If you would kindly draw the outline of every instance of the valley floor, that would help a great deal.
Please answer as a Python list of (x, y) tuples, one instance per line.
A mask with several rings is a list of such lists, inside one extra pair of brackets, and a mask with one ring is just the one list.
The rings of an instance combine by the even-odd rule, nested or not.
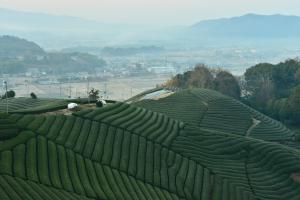
[[(99, 81), (90, 82), (89, 85), (87, 82), (65, 83), (57, 84), (45, 85), (34, 83), (35, 79), (34, 78), (16, 77), (9, 78), (8, 81), (10, 85), (10, 89), (15, 90), (17, 97), (28, 97), (31, 92), (34, 92), (38, 97), (49, 98), (67, 98), (70, 96), (73, 98), (81, 97), (82, 98), (87, 96), (87, 89), (95, 88), (101, 91), (103, 96), (107, 97), (109, 99), (120, 100), (124, 100), (129, 98), (146, 90), (154, 88), (157, 84), (161, 84), (170, 78), (170, 76), (164, 75), (148, 75), (150, 76), (128, 77), (115, 77), (104, 80), (99, 79)], [(102, 93), (106, 90), (106, 95)]]

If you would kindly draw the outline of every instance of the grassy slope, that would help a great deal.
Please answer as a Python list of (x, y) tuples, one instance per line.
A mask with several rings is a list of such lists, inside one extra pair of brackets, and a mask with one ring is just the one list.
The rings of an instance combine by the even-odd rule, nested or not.
[[(38, 116), (23, 114), (2, 115), (0, 122), (0, 134), (5, 131), (2, 123), (9, 121), (18, 134), (6, 134), (0, 143), (0, 199), (148, 199), (217, 199), (224, 200), (265, 199), (276, 200), (300, 198), (300, 185), (293, 179), (300, 170), (300, 157), (298, 151), (280, 144), (256, 139), (229, 131), (227, 124), (222, 131), (220, 126), (199, 126), (197, 119), (187, 123), (190, 116), (183, 112), (184, 100), (178, 100), (179, 106), (176, 114), (176, 103), (167, 114), (155, 112), (139, 107), (122, 103), (118, 103), (99, 109), (82, 111), (70, 116), (57, 115), (53, 116)], [(198, 97), (202, 95), (206, 102), (215, 98), (216, 93), (205, 91), (194, 91), (194, 96)], [(199, 111), (203, 108), (195, 103), (195, 110)], [(284, 140), (289, 136), (283, 131)], [(188, 107), (189, 113), (193, 111), (192, 107)]]

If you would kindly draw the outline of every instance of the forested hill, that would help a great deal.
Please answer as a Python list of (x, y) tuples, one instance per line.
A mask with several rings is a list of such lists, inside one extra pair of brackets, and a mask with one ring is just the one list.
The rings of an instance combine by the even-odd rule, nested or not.
[(45, 53), (43, 49), (39, 46), (33, 42), (28, 41), (24, 39), (16, 38), (18, 37), (8, 36), (0, 36), (0, 58), (13, 57), (27, 56), (38, 55), (44, 55)]
[(300, 135), (300, 111), (299, 107), (300, 103), (300, 59), (289, 59), (285, 61), (277, 64), (261, 63), (247, 69), (242, 77), (235, 77), (229, 72), (219, 69), (208, 68), (203, 65), (197, 65), (194, 70), (188, 71), (182, 74), (178, 74), (164, 84), (168, 88), (205, 88), (215, 90), (221, 93), (242, 101), (257, 110), (275, 119), (280, 121), (291, 128), (296, 129)]
[(29, 68), (35, 68), (39, 69), (44, 72), (52, 73), (71, 72), (78, 72), (83, 71), (92, 72), (96, 68), (100, 68), (106, 65), (105, 61), (93, 55), (85, 53), (81, 53), (47, 52), (41, 48), (38, 44), (26, 40), (11, 36), (0, 36), (0, 73), (15, 74), (21, 73), (25, 73)]

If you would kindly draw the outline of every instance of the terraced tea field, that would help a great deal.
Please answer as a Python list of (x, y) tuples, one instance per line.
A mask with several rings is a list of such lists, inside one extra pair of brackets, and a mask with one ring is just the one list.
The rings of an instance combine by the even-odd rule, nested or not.
[(243, 136), (251, 137), (268, 141), (283, 143), (288, 143), (294, 141), (294, 133), (292, 132), (279, 122), (276, 121), (260, 113), (236, 100), (213, 91), (207, 90), (192, 89), (179, 92), (173, 95), (157, 100), (138, 100), (132, 104), (157, 112), (166, 114), (170, 117), (184, 122), (194, 126), (200, 127), (204, 129), (214, 129), (212, 130)]
[(6, 99), (1, 99), (0, 102), (0, 112), (6, 112), (7, 110), (7, 104), (8, 106), (8, 112), (13, 113), (42, 113), (48, 111), (58, 110), (61, 109), (66, 108), (68, 103), (66, 100), (48, 99), (41, 99), (21, 98), (9, 98), (7, 103), (6, 104)]
[[(300, 155), (298, 150), (279, 144), (293, 139), (293, 133), (280, 124), (236, 101), (209, 90), (186, 90), (156, 101), (146, 100), (132, 104), (116, 103), (102, 108), (79, 111), (71, 116), (59, 115), (34, 115), (22, 113), (8, 114), (1, 114), (0, 121), (0, 199), (58, 199), (98, 199), (117, 200), (121, 199), (152, 200), (163, 199), (170, 200), (212, 200), (296, 200), (300, 199)], [(255, 124), (253, 118), (260, 121)]]

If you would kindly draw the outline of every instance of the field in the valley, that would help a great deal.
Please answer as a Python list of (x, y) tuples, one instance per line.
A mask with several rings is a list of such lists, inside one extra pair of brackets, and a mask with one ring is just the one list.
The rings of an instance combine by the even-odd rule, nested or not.
[[(82, 98), (87, 96), (87, 90), (93, 88), (98, 89), (102, 92), (107, 91), (107, 95), (108, 99), (120, 100), (124, 100), (144, 91), (156, 87), (156, 84), (161, 84), (170, 78), (170, 76), (164, 75), (153, 75), (149, 76), (132, 77), (120, 78), (115, 77), (104, 80), (106, 81), (100, 79), (96, 82), (81, 82), (71, 83), (53, 84), (45, 85), (34, 83), (34, 79), (31, 79), (22, 77), (14, 78), (16, 77), (8, 78), (9, 89), (13, 89), (18, 97), (28, 97), (31, 92), (34, 92), (38, 97), (51, 98), (67, 98), (71, 95), (72, 98), (76, 98), (80, 97)], [(4, 93), (3, 89), (1, 93)]]

